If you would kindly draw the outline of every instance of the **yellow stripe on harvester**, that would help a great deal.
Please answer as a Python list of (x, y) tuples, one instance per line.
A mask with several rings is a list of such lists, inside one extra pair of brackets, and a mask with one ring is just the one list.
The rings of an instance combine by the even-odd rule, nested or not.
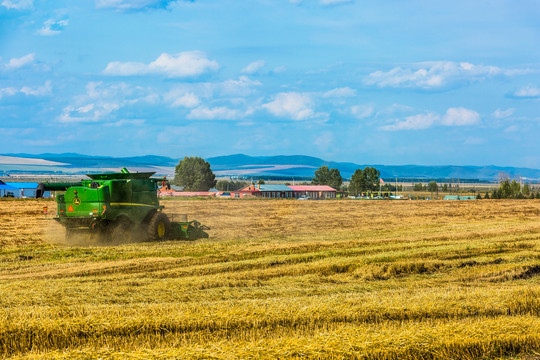
[(153, 208), (157, 206), (153, 205), (144, 204), (134, 203), (110, 203), (111, 206), (138, 206), (147, 207), (151, 207)]

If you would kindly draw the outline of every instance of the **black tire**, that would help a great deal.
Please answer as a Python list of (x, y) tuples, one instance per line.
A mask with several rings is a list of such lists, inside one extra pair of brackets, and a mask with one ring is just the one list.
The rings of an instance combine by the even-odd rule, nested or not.
[(148, 239), (151, 241), (163, 241), (169, 239), (170, 229), (170, 222), (167, 216), (163, 213), (157, 211), (152, 217), (148, 225)]
[(97, 240), (97, 242), (102, 243), (106, 243), (111, 242), (111, 238), (112, 234), (111, 235), (111, 230), (107, 224), (105, 223), (101, 223), (96, 225), (98, 227), (95, 229), (95, 233), (94, 235)]
[(111, 227), (110, 234), (110, 240), (115, 242), (119, 242), (123, 243), (132, 242), (133, 238), (133, 231), (131, 222), (125, 218), (120, 218), (112, 224), (108, 225)]

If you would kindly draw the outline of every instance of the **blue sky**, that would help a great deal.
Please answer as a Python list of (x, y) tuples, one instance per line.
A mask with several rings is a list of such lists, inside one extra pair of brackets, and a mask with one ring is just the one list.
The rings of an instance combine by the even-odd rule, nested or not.
[(266, 0), (236, 1), (110, 0), (0, 0), (0, 153), (76, 152), (86, 154), (118, 156), (157, 154), (179, 158), (190, 154), (205, 157), (238, 153), (253, 155), (311, 155), (330, 160), (372, 164), (412, 164), (501, 165), (540, 168), (540, 1), (454, 1)]

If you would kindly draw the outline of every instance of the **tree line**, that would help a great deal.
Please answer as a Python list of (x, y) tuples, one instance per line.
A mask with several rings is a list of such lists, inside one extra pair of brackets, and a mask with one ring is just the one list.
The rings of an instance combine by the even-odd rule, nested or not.
[[(185, 191), (207, 191), (215, 186), (220, 191), (236, 191), (250, 185), (246, 181), (223, 180), (216, 180), (209, 163), (199, 157), (184, 157), (175, 168), (175, 176), (171, 184), (183, 186)], [(366, 167), (362, 169), (357, 169), (351, 177), (348, 187), (343, 186), (343, 179), (338, 169), (321, 166), (315, 172), (311, 182), (314, 185), (327, 185), (339, 191), (342, 190), (353, 196), (371, 192), (383, 191), (390, 192), (403, 190), (402, 185), (385, 184), (381, 186), (380, 171), (373, 167)], [(533, 198), (540, 199), (540, 192), (532, 190), (528, 184), (521, 184), (505, 175), (501, 175), (499, 186), (491, 192), (486, 192), (483, 197), (478, 193), (476, 198), (510, 199)], [(445, 184), (439, 186), (436, 181), (432, 181), (427, 184), (417, 183), (413, 185), (413, 191), (427, 191), (434, 195), (440, 191), (447, 192), (454, 189), (459, 191), (459, 185)], [(263, 179), (259, 182), (264, 184)]]
[(326, 166), (322, 166), (316, 170), (311, 184), (318, 185), (327, 185), (337, 190), (346, 190), (349, 195), (358, 195), (363, 193), (379, 191), (380, 187), (380, 171), (373, 167), (367, 167), (363, 169), (357, 169), (351, 177), (351, 179), (348, 188), (342, 188), (343, 183), (343, 179), (338, 169), (332, 168), (331, 169)]
[[(236, 191), (250, 184), (244, 181), (224, 180), (217, 181), (214, 174), (210, 168), (210, 164), (200, 157), (186, 157), (181, 160), (175, 168), (175, 178), (170, 182), (174, 185), (183, 186), (185, 191), (207, 191), (214, 187), (221, 191)], [(343, 179), (338, 169), (321, 166), (315, 172), (311, 182), (314, 185), (327, 185), (337, 190), (348, 190), (349, 193), (356, 195), (367, 192), (378, 191), (380, 184), (380, 172), (376, 169), (372, 167), (368, 167), (356, 170), (351, 179), (348, 189), (343, 189)], [(385, 185), (388, 191), (389, 186)], [(264, 184), (264, 180), (259, 182)]]

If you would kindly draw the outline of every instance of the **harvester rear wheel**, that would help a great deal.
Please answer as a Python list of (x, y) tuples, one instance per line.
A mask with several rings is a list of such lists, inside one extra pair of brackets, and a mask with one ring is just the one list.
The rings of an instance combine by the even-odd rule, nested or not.
[(170, 222), (167, 216), (163, 213), (157, 211), (152, 217), (148, 225), (148, 237), (150, 241), (160, 241), (167, 240), (169, 236), (170, 232)]

